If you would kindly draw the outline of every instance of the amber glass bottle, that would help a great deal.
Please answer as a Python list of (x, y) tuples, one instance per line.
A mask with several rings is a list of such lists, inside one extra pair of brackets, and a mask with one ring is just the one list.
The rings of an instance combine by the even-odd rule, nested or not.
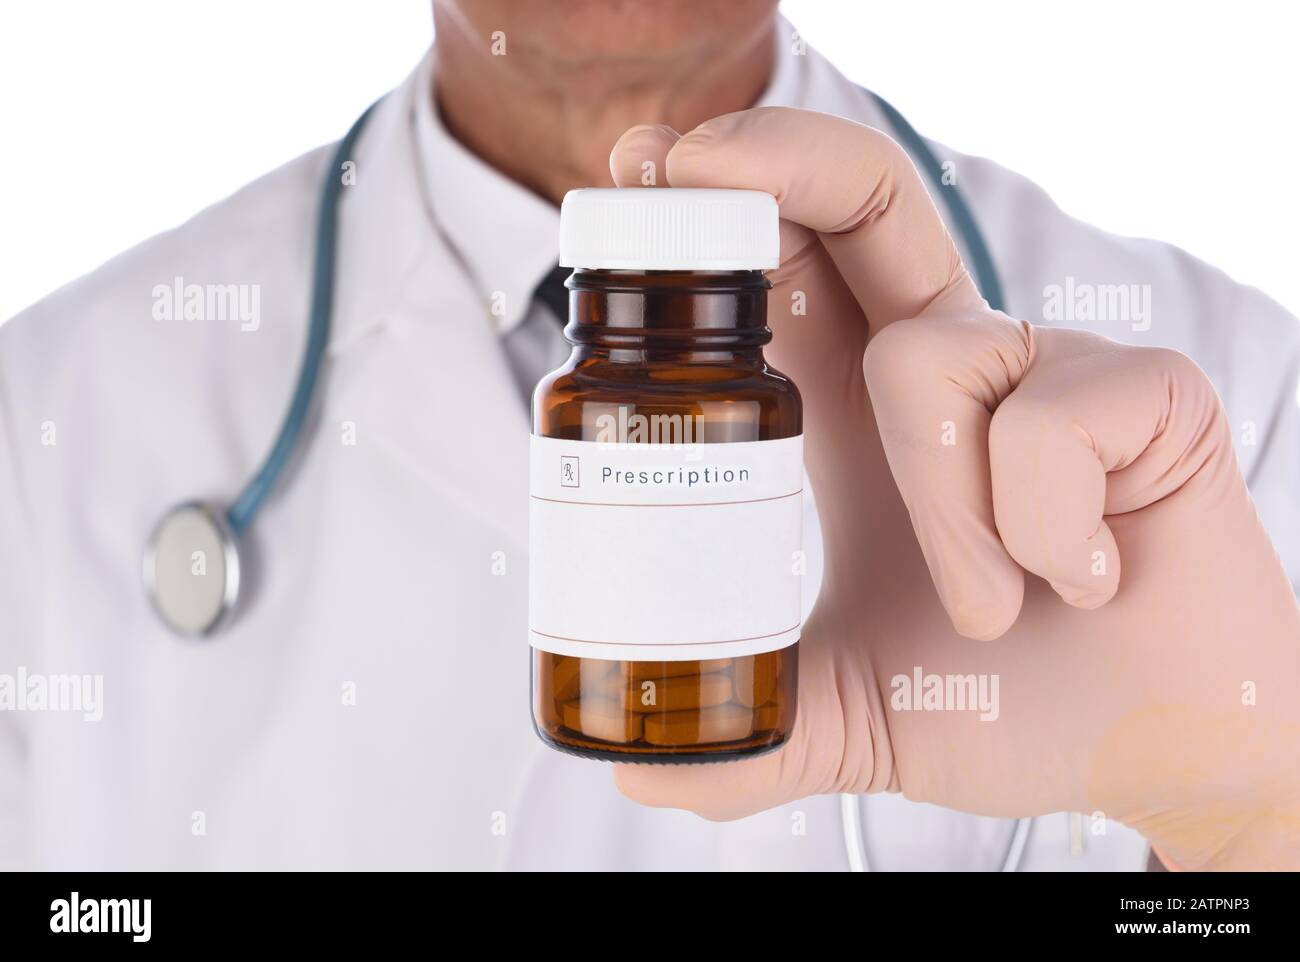
[(530, 539), (530, 630), (534, 721), (540, 737), (555, 748), (590, 757), (651, 762), (716, 761), (756, 754), (781, 746), (794, 724), (796, 707), (802, 470), (801, 403), (794, 383), (765, 364), (767, 282), (761, 269), (776, 263), (776, 212), (772, 198), (752, 191), (582, 190), (565, 199), (561, 262), (578, 267), (570, 279), (569, 361), (540, 382), (534, 395)]

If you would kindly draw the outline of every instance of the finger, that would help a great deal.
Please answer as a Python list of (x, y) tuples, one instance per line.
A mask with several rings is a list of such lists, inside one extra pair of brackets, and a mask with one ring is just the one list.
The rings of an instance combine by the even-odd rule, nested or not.
[(1216, 396), (1206, 377), (1183, 355), (1163, 349), (1117, 349), (1113, 341), (1080, 331), (1039, 330), (1038, 353), (1029, 373), (993, 416), (989, 441), (994, 510), (998, 531), (1011, 556), (1025, 569), (1047, 580), (1067, 603), (1082, 608), (1096, 608), (1114, 597), (1122, 577), (1119, 551), (1105, 515), (1138, 510), (1172, 495), (1200, 470), (1225, 441), (1226, 431)]
[(667, 155), (680, 136), (674, 129), (666, 125), (639, 125), (628, 129), (618, 140), (611, 151), (609, 162), (610, 171), (616, 187), (644, 187), (667, 186), (667, 180), (663, 175)]
[(730, 764), (723, 776), (713, 765), (656, 766), (633, 764), (615, 764), (614, 781), (619, 791), (634, 802), (651, 807), (685, 809), (713, 821), (729, 821), (783, 804), (788, 798), (782, 784), (782, 766), (779, 752)]
[(889, 467), (905, 505), (940, 599), (958, 633), (982, 640), (999, 637), (1015, 622), (1023, 599), (1023, 572), (1003, 546), (994, 518), (988, 441), (990, 421), (1000, 402), (1011, 393), (1030, 364), (1032, 341), (1029, 327), (999, 314), (950, 311), (942, 299), (925, 318), (911, 319), (888, 326), (867, 344), (863, 365), (866, 383)]
[(782, 217), (818, 232), (869, 321), (873, 332), (888, 323), (919, 314), (941, 293), (953, 288), (972, 306), (982, 301), (961, 264), (959, 255), (911, 160), (900, 146), (882, 132), (838, 117), (792, 108), (761, 108), (717, 117), (686, 134), (673, 145), (666, 157), (667, 178), (674, 187), (728, 187), (764, 190), (777, 197)]
[[(681, 137), (676, 131), (665, 125), (640, 125), (627, 130), (615, 144), (610, 156), (610, 171), (617, 187), (684, 186), (672, 185), (664, 175), (667, 155)], [(783, 219), (780, 223), (780, 261), (783, 266), (816, 242), (816, 234), (805, 227)], [(779, 275), (779, 270), (771, 273), (774, 278)]]

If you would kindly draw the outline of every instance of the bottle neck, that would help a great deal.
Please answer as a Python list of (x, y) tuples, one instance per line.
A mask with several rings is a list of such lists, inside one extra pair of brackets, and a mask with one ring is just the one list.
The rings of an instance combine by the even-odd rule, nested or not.
[(579, 269), (566, 282), (569, 292), (569, 320), (564, 334), (582, 356), (596, 357), (614, 362), (643, 363), (660, 360), (675, 363), (731, 361), (761, 363), (763, 346), (772, 339), (766, 323), (767, 293), (771, 286), (761, 271), (632, 271)]

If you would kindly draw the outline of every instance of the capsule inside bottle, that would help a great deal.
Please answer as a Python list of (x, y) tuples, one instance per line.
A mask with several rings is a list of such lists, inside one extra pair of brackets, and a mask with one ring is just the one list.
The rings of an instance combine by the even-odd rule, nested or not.
[(774, 652), (727, 659), (688, 661), (615, 661), (559, 655), (535, 649), (533, 656), (535, 715), (541, 736), (556, 746), (587, 755), (645, 761), (716, 761), (755, 754), (779, 746), (792, 726), (797, 682), (797, 643)]

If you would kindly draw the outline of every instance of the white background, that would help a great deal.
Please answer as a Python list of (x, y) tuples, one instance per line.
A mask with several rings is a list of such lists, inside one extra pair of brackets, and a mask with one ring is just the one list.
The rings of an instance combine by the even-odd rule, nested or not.
[[(1295, 99), (1300, 87), (1296, 16), (1292, 4), (1255, 0), (1216, 4), (1167, 0), (894, 0), (788, 0), (783, 8), (808, 40), (850, 75), (893, 101), (921, 132), (957, 150), (989, 156), (1041, 183), (1067, 212), (1117, 232), (1169, 239), (1300, 311), (1300, 249), (1292, 233), (1300, 212), (1294, 168), (1300, 161)], [(362, 108), (408, 73), (432, 37), (427, 0), (121, 0), (7, 0), (0, 9), (0, 319), (158, 230), (166, 229), (287, 159), (341, 135)]]

